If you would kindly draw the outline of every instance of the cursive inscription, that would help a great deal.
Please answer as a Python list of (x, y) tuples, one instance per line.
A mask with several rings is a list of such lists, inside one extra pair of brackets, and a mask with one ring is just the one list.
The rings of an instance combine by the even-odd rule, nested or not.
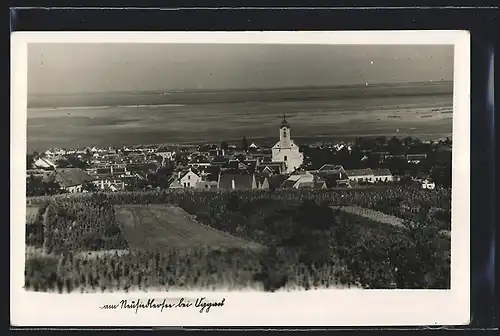
[(129, 300), (125, 299), (121, 300), (117, 303), (111, 304), (105, 304), (99, 307), (100, 309), (107, 310), (134, 310), (136, 315), (140, 309), (158, 310), (162, 313), (165, 309), (184, 308), (193, 308), (197, 309), (199, 313), (209, 313), (213, 307), (223, 307), (225, 303), (225, 297), (218, 301), (209, 300), (205, 297), (201, 297), (194, 300), (186, 298), (174, 299), (158, 299), (152, 298), (145, 300), (138, 299), (136, 300)]

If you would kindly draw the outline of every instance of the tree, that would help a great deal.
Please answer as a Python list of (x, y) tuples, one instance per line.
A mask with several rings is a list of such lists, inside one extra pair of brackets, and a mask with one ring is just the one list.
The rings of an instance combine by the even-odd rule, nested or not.
[(226, 141), (222, 141), (220, 147), (222, 150), (227, 151), (229, 148), (229, 146), (227, 142)]
[(31, 153), (33, 154), (27, 154), (26, 157), (26, 168), (27, 170), (32, 169), (32, 167), (34, 163), (35, 159), (38, 155), (38, 153), (36, 152)]
[(247, 137), (243, 137), (242, 142), (242, 150), (246, 151), (247, 149), (248, 151), (249, 144), (248, 146), (248, 142), (246, 138)]
[(401, 148), (401, 140), (394, 136), (389, 140), (388, 144), (392, 152), (399, 152)]
[(56, 160), (56, 162), (55, 162), (57, 166), (57, 167), (61, 168), (65, 168), (69, 167), (69, 161), (67, 159), (63, 158)]
[(96, 192), (98, 191), (98, 187), (93, 183), (91, 182), (87, 182), (82, 186), (82, 190), (84, 191), (91, 192)]
[(83, 161), (79, 158), (76, 156), (75, 156), (72, 155), (67, 157), (68, 162), (70, 167), (78, 168), (83, 169), (87, 168), (87, 163)]
[(157, 188), (166, 189), (169, 187), (169, 181), (171, 176), (172, 176), (173, 171), (173, 167), (174, 166), (171, 165), (163, 167), (160, 168), (156, 171), (152, 173), (148, 174), (148, 182), (153, 188)]
[(32, 196), (36, 196), (53, 195), (57, 194), (61, 192), (61, 188), (60, 184), (53, 180), (44, 181), (42, 177), (31, 175), (26, 179), (26, 195), (30, 197)]
[(380, 146), (385, 146), (387, 144), (387, 140), (385, 136), (380, 136), (376, 138), (377, 144)]

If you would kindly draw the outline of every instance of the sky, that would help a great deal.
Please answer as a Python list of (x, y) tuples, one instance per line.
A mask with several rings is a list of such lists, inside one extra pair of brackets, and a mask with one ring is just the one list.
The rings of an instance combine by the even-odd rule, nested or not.
[(236, 89), (349, 85), (357, 84), (396, 83), (453, 80), (453, 45), (283, 45), (227, 44), (223, 45), (199, 44), (80, 44), (60, 43), (56, 44), (30, 44), (28, 48), (28, 94), (55, 94), (123, 91), (148, 91), (186, 89)]

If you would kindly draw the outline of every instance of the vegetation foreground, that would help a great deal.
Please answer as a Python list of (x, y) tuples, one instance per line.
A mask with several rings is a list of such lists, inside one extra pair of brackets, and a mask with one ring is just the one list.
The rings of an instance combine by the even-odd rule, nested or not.
[[(308, 190), (200, 192), (183, 192), (163, 191), (78, 194), (28, 198), (26, 244), (30, 250), (26, 257), (25, 288), (36, 291), (155, 290), (197, 289), (202, 290), (235, 290), (252, 289), (265, 290), (360, 287), (365, 288), (425, 288), (442, 289), (450, 287), (450, 237), (440, 233), (450, 230), (451, 199), (449, 189), (424, 190), (408, 186), (395, 188), (352, 190)], [(396, 225), (388, 225), (388, 218), (380, 213), (400, 217)]]

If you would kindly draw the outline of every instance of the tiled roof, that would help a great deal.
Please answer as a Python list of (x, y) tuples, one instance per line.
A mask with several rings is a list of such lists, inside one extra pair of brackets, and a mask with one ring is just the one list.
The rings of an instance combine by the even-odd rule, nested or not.
[(63, 187), (69, 187), (74, 186), (81, 185), (87, 182), (96, 180), (96, 178), (91, 176), (86, 172), (78, 168), (65, 168), (63, 169), (57, 169), (55, 175), (55, 181), (59, 183)]
[(97, 168), (96, 171), (97, 174), (111, 174), (111, 169), (109, 168)]
[(256, 188), (256, 183), (254, 175), (246, 174), (221, 174), (219, 181), (219, 189), (232, 189), (233, 182), (234, 180), (234, 185), (235, 189), (251, 189)]
[(373, 169), (373, 175), (376, 176), (388, 176), (392, 175), (389, 169)]
[(357, 176), (364, 176), (373, 175), (373, 171), (369, 168), (365, 169), (358, 169), (346, 170), (346, 174), (350, 177)]
[(319, 171), (342, 171), (345, 169), (340, 165), (324, 164), (320, 169), (319, 167)]

